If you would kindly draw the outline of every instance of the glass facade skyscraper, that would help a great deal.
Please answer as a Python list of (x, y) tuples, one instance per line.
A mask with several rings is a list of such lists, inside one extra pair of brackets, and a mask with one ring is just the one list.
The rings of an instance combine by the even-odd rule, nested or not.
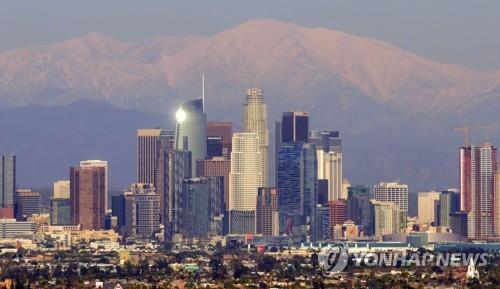
[(198, 178), (191, 178), (183, 180), (182, 203), (182, 209), (181, 232), (187, 237), (203, 238), (216, 235), (222, 235), (223, 205), (223, 177), (200, 177)]
[(10, 218), (14, 217), (14, 202), (16, 186), (16, 155), (5, 155), (1, 157), (0, 164), (0, 207), (1, 213), (6, 212), (5, 216)]
[(293, 143), (282, 143), (278, 156), (277, 183), (279, 211), (280, 209), (281, 222), (280, 226), (283, 232), (290, 234), (293, 231), (297, 231), (295, 227), (314, 223), (314, 210), (318, 201), (317, 190), (318, 192), (316, 148), (314, 144), (297, 142)]
[(199, 98), (197, 99), (191, 100), (181, 104), (176, 114), (176, 122), (177, 120), (175, 136), (175, 149), (180, 150), (186, 150), (191, 152), (191, 175), (196, 175), (196, 161), (205, 159), (207, 155), (207, 119), (203, 105), (203, 100)]

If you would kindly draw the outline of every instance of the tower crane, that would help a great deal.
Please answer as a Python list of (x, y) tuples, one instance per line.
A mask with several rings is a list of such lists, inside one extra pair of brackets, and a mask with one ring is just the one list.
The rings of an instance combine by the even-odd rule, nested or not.
[(470, 140), (469, 136), (471, 128), (472, 129), (494, 129), (498, 127), (499, 126), (493, 125), (467, 125), (467, 124), (463, 127), (454, 128), (455, 133), (456, 132), (463, 131), (464, 135), (464, 139), (465, 147), (471, 146), (470, 145)]

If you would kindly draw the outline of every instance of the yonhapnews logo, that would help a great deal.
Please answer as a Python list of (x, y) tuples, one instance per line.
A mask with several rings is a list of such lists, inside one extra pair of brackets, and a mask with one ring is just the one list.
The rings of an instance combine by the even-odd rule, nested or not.
[(327, 275), (342, 272), (346, 268), (348, 264), (349, 258), (347, 251), (347, 247), (342, 243), (335, 243), (325, 247), (323, 247), (318, 256), (319, 264), (322, 270), (323, 274)]
[(348, 253), (348, 249), (346, 245), (342, 243), (334, 243), (322, 248), (318, 255), (318, 259), (321, 270), (324, 275), (329, 275), (342, 272), (349, 266), (354, 267), (367, 267), (382, 266), (387, 267), (391, 266), (396, 267), (423, 266), (432, 265), (443, 267), (467, 266), (471, 264), (478, 267), (487, 265), (489, 254), (484, 252), (480, 253), (432, 253), (426, 252), (421, 254), (417, 252), (364, 252)]

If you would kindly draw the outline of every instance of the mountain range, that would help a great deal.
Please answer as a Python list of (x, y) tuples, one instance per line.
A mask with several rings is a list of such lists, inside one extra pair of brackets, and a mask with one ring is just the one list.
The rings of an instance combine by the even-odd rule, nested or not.
[[(340, 130), (344, 140), (344, 155), (345, 176), (353, 183), (372, 184), (377, 181), (398, 179), (408, 183), (416, 190), (457, 186), (457, 149), (463, 139), (451, 130), (466, 123), (497, 124), (500, 120), (497, 112), (500, 107), (500, 72), (484, 72), (453, 64), (439, 63), (411, 53), (387, 42), (324, 28), (308, 28), (281, 21), (263, 19), (249, 21), (211, 36), (188, 35), (161, 37), (145, 41), (124, 42), (99, 33), (91, 33), (55, 44), (11, 50), (0, 54), (0, 129), (4, 137), (0, 146), (5, 151), (15, 151), (19, 145), (36, 145), (44, 153), (36, 154), (36, 150), (26, 150), (27, 172), (20, 172), (21, 179), (29, 185), (49, 184), (61, 168), (51, 168), (41, 174), (41, 166), (53, 151), (55, 156), (67, 153), (76, 157), (63, 159), (69, 162), (89, 155), (89, 148), (78, 150), (78, 141), (96, 140), (96, 133), (103, 142), (132, 145), (120, 155), (108, 147), (92, 146), (95, 155), (104, 158), (116, 158), (117, 175), (128, 176), (117, 179), (116, 186), (123, 186), (133, 181), (135, 151), (133, 135), (139, 126), (156, 126), (171, 123), (173, 111), (179, 102), (201, 95), (201, 74), (206, 76), (206, 100), (209, 119), (233, 120), (237, 129), (241, 116), (241, 107), (247, 87), (263, 87), (265, 100), (269, 107), (269, 128), (283, 111), (293, 110), (308, 111), (311, 115), (311, 128)], [(22, 122), (28, 124), (29, 116), (34, 110), (50, 119), (38, 118), (36, 127), (54, 126), (46, 135), (37, 135), (33, 128), (26, 127), (28, 135), (19, 136), (17, 132)], [(58, 141), (50, 142), (55, 133), (71, 138), (78, 134), (70, 151)], [(484, 138), (497, 141), (496, 130), (475, 133), (478, 142)], [(73, 122), (73, 110), (86, 110), (78, 121), (82, 126), (70, 127)], [(84, 127), (86, 122), (107, 131), (100, 133)], [(102, 107), (100, 118), (94, 118), (95, 106)], [(128, 115), (136, 117), (120, 123)], [(124, 142), (124, 135), (133, 138)]]

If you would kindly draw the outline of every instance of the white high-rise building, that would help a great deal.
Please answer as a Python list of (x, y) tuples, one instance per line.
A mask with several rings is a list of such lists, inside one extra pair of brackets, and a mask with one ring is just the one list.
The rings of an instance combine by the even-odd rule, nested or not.
[(69, 199), (70, 197), (70, 181), (68, 180), (59, 180), (54, 182), (53, 187), (53, 198), (58, 199)]
[(259, 140), (260, 164), (263, 180), (263, 187), (268, 187), (268, 163), (269, 141), (269, 133), (267, 125), (267, 107), (264, 102), (262, 89), (256, 88), (252, 88), (247, 91), (246, 99), (243, 105), (243, 128), (246, 133), (256, 133)]
[(374, 196), (373, 194), (374, 199), (379, 201), (386, 202), (392, 202), (398, 206), (401, 214), (401, 227), (406, 227), (406, 222), (408, 210), (408, 185), (395, 182), (388, 183), (380, 182), (379, 184), (375, 185), (373, 190)]
[(232, 140), (231, 167), (229, 178), (229, 203), (230, 225), (229, 229), (231, 234), (238, 234), (255, 233), (255, 219), (257, 196), (259, 187), (264, 187), (260, 153), (259, 138), (256, 133), (234, 133)]
[(441, 193), (434, 191), (429, 192), (418, 192), (418, 218), (419, 224), (429, 225), (433, 222), (437, 222), (437, 216), (435, 215), (436, 211), (436, 203), (439, 202)]
[(326, 152), (321, 148), (316, 150), (318, 161), (318, 179), (328, 179), (328, 200), (331, 201), (342, 199), (347, 199), (347, 195), (344, 192), (343, 185), (342, 162), (342, 153), (340, 152), (330, 151)]
[(108, 168), (108, 162), (103, 160), (87, 160), (85, 161), (81, 161), (80, 163), (80, 167), (104, 167), (105, 169), (105, 196), (104, 194), (105, 200), (105, 205), (104, 207), (106, 212), (108, 209), (108, 196), (109, 198), (108, 189), (108, 183), (109, 179)]
[(342, 152), (342, 143), (338, 131), (311, 131), (309, 141), (316, 144), (316, 149), (318, 165), (318, 180), (328, 180), (328, 200), (333, 201), (341, 199), (347, 199), (347, 194), (343, 187)]

